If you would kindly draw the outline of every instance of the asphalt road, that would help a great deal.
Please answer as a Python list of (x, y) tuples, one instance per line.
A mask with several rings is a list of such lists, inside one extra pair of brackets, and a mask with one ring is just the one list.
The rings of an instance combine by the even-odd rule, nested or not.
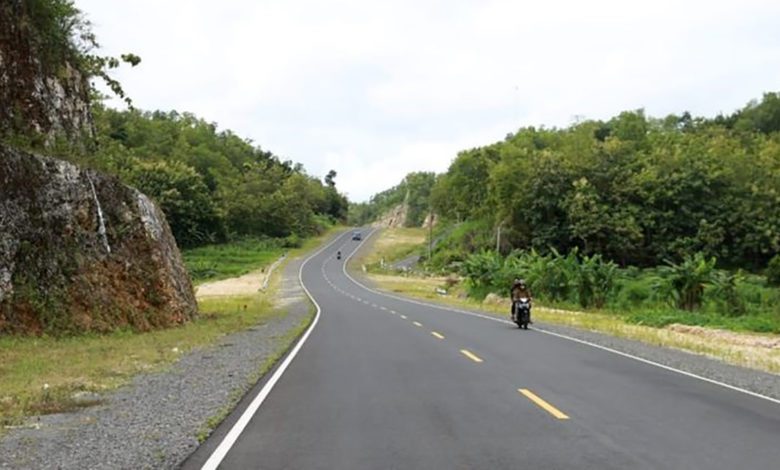
[[(219, 431), (203, 447), (201, 458), (190, 459), (187, 466), (199, 466), (220, 446), (224, 456), (214, 457), (205, 465), (229, 469), (515, 469), (522, 468), (567, 469), (780, 469), (780, 404), (567, 339), (532, 330), (520, 330), (508, 323), (410, 302), (369, 291), (351, 279), (335, 256), (337, 248), (347, 257), (360, 245), (346, 234), (305, 263), (301, 273), (304, 284), (321, 309), (319, 319), (270, 393), (268, 383), (257, 385), (267, 396), (254, 414), (244, 413), (245, 426), (234, 442)], [(224, 427), (235, 425), (235, 416)]]

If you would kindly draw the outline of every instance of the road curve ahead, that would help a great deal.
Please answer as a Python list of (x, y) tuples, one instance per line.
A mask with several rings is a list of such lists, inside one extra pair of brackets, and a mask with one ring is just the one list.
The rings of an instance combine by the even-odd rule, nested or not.
[[(780, 404), (577, 342), (531, 330), (523, 331), (507, 323), (373, 293), (352, 280), (335, 254), (338, 249), (347, 257), (361, 244), (345, 234), (303, 264), (302, 281), (321, 309), (318, 322), (255, 413), (245, 413), (245, 428), (226, 441), (224, 432), (214, 434), (224, 452), (218, 456), (210, 450), (205, 468), (322, 469), (636, 469), (773, 469), (780, 468)], [(214, 449), (218, 443), (207, 442), (204, 448)]]

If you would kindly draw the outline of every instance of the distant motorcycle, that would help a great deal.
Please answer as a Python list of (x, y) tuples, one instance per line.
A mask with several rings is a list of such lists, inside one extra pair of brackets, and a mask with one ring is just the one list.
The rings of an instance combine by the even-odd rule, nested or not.
[(520, 329), (528, 329), (528, 325), (530, 322), (531, 306), (531, 302), (529, 298), (523, 297), (514, 301), (512, 307), (512, 321), (517, 324)]
[(337, 260), (340, 260), (341, 258), (341, 253), (339, 250), (337, 253)]

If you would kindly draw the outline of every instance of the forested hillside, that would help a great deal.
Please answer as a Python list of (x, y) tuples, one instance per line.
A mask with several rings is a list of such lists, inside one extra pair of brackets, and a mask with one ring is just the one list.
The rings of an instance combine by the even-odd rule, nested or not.
[(494, 246), (497, 227), (502, 226), (501, 252), (533, 248), (544, 253), (554, 248), (563, 254), (576, 248), (584, 255), (599, 254), (622, 265), (654, 266), (698, 251), (726, 266), (761, 269), (780, 249), (780, 94), (766, 93), (760, 102), (753, 102), (731, 115), (711, 119), (691, 117), (688, 113), (657, 119), (645, 116), (643, 110), (624, 112), (608, 121), (584, 121), (564, 129), (524, 128), (495, 144), (461, 152), (433, 188), (431, 202), (437, 213), (448, 219), (468, 222), (474, 228), (463, 248), (472, 251)]
[[(525, 277), (537, 298), (545, 304), (568, 308), (605, 309), (623, 316), (627, 321), (656, 326), (680, 323), (780, 332), (780, 236), (780, 94), (768, 93), (731, 115), (697, 119), (685, 113), (660, 119), (647, 117), (642, 110), (624, 112), (607, 121), (583, 121), (564, 129), (524, 128), (495, 144), (460, 152), (444, 174), (436, 176), (428, 203), (439, 218), (438, 237), (431, 259), (420, 249), (426, 270), (462, 274), (468, 294), (480, 299), (491, 291), (503, 296), (514, 278)], [(375, 207), (399, 195), (396, 187), (372, 198)]]
[(220, 131), (215, 123), (208, 122), (189, 113), (122, 111), (96, 106), (93, 112), (97, 137), (97, 150), (92, 154), (73, 157), (78, 161), (117, 175), (124, 181), (156, 199), (164, 211), (178, 242), (187, 247), (223, 241), (230, 237), (259, 236), (298, 238), (318, 232), (323, 225), (346, 219), (347, 199), (336, 190), (336, 171), (331, 171), (325, 178), (325, 182), (307, 174), (301, 165), (281, 158), (228, 131)]

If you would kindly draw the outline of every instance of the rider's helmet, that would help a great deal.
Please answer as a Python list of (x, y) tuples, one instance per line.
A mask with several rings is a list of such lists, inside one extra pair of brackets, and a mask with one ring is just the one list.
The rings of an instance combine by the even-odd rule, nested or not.
[(526, 283), (524, 279), (516, 278), (514, 282), (515, 285), (519, 287), (524, 288), (526, 287)]

